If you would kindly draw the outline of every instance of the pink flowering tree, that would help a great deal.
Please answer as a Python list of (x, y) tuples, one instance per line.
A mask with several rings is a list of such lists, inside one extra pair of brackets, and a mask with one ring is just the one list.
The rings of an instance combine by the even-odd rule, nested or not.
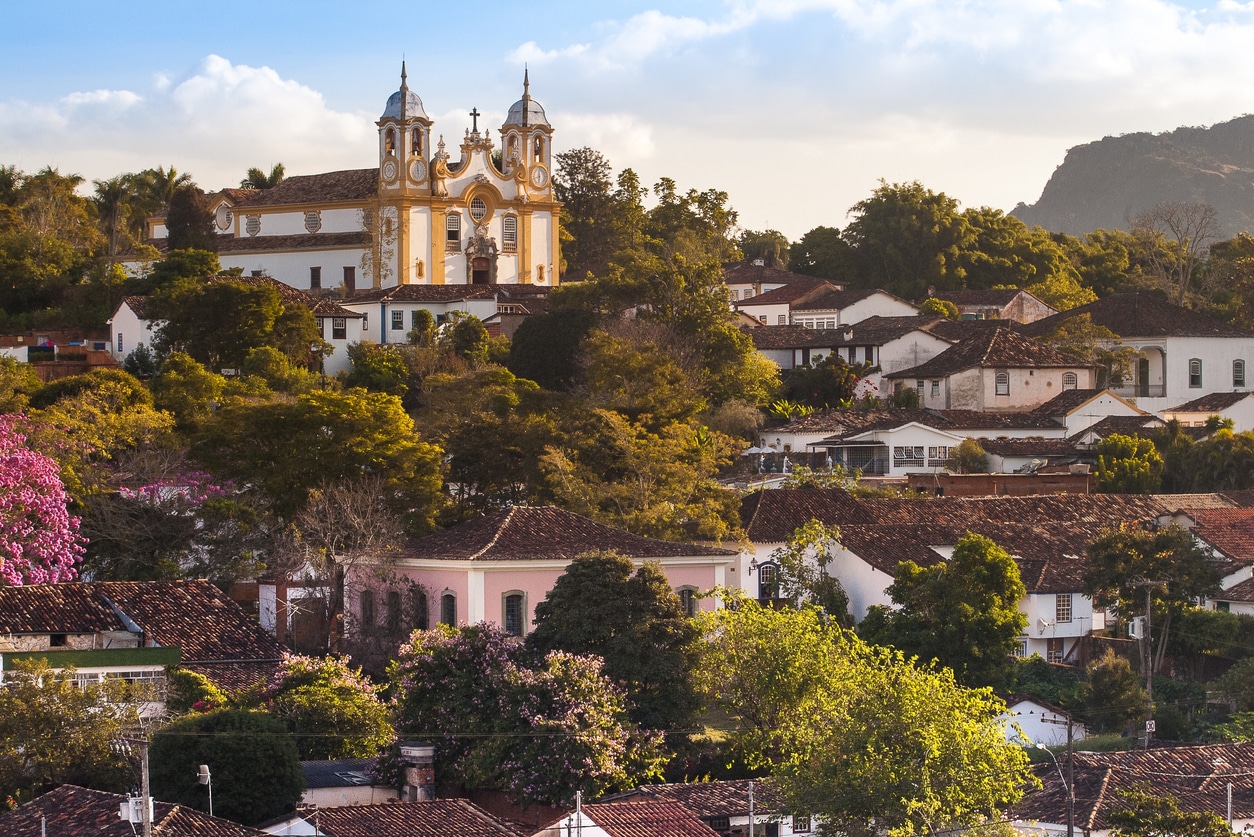
[(436, 746), (436, 776), (469, 789), (503, 790), (521, 805), (569, 803), (579, 789), (590, 799), (607, 791), (631, 786), (659, 775), (663, 760), (660, 734), (642, 732), (628, 721), (624, 696), (601, 672), (601, 658), (557, 652), (539, 656), (526, 648), (522, 641), (485, 622), (458, 630), (444, 625), (428, 631), (416, 631), (400, 651), (391, 672), (395, 721), (401, 738), (421, 738)]
[(0, 416), (0, 584), (15, 585), (53, 583), (74, 578), (77, 574), (76, 566), (84, 553), (84, 539), (78, 534), (79, 520), (68, 513), (69, 498), (60, 476), (60, 468), (54, 460), (27, 447), (25, 435), (18, 431), (15, 416)]

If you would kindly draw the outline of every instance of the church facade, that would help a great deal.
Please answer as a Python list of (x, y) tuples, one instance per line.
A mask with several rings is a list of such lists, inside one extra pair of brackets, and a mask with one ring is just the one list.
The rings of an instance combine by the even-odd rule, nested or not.
[[(378, 165), (374, 168), (289, 177), (273, 188), (262, 190), (226, 189), (210, 197), (221, 266), (272, 277), (301, 290), (340, 289), (344, 292), (401, 285), (556, 284), (560, 258), (558, 234), (559, 203), (554, 198), (551, 176), (553, 130), (542, 107), (530, 97), (528, 75), (524, 76), (523, 97), (513, 105), (499, 131), (499, 151), (488, 129), (480, 130), (478, 109), (470, 111), (473, 122), (460, 143), (458, 160), (453, 160), (442, 135), (437, 135), (418, 95), (409, 88), (403, 64), (400, 84), (378, 121)], [(148, 236), (158, 242), (166, 236), (163, 218), (151, 219)]]

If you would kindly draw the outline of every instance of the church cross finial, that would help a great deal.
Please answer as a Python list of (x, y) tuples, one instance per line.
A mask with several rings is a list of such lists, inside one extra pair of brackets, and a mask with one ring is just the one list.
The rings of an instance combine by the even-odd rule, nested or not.
[(472, 116), (472, 130), (474, 133), (478, 133), (477, 124), (477, 118), (481, 115), (476, 106), (470, 113), (468, 114)]
[(529, 70), (526, 64), (525, 66), (524, 71), (524, 86), (523, 99), (529, 99)]

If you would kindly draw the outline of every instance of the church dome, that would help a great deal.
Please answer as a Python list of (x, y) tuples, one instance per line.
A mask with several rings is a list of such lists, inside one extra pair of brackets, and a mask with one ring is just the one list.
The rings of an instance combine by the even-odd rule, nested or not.
[(402, 115), (402, 100), (405, 99), (405, 118), (420, 117), (426, 119), (427, 115), (420, 97), (411, 90), (404, 88), (392, 94), (387, 103), (382, 119), (391, 118), (400, 119)]
[(502, 127), (515, 126), (525, 127), (534, 126), (540, 126), (551, 127), (548, 121), (542, 106), (531, 98), (529, 91), (529, 74), (525, 70), (523, 97), (510, 108), (506, 119)]

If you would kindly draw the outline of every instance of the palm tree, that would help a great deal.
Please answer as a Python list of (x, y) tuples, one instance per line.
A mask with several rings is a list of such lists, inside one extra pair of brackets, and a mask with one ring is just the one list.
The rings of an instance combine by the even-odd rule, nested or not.
[(262, 169), (255, 167), (249, 168), (246, 176), (240, 183), (241, 188), (261, 190), (273, 188), (283, 181), (285, 174), (285, 166), (281, 163), (275, 163), (268, 176)]
[(111, 261), (116, 257), (119, 249), (119, 238), (124, 218), (130, 213), (132, 200), (135, 196), (135, 175), (124, 174), (105, 180), (93, 180), (95, 188), (94, 201), (108, 241), (108, 256)]

